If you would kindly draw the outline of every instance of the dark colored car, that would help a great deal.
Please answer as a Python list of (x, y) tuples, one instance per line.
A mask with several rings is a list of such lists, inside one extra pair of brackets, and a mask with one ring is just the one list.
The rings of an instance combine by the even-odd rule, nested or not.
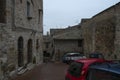
[(104, 57), (102, 53), (94, 52), (95, 53), (90, 53), (89, 56), (89, 58), (99, 58), (104, 59)]
[(120, 80), (120, 64), (110, 63), (103, 63), (105, 64), (95, 65), (90, 67), (88, 71), (87, 79), (85, 80)]
[(119, 63), (120, 65), (120, 60), (111, 60), (115, 63)]
[(108, 61), (103, 59), (91, 58), (89, 59), (81, 59), (77, 60), (70, 64), (70, 65), (67, 71), (65, 76), (65, 80), (86, 80), (86, 76), (88, 72), (89, 67), (93, 65), (100, 64), (104, 62), (110, 62)]
[(63, 55), (62, 60), (63, 63), (68, 63), (68, 64), (74, 61), (74, 60), (83, 59), (87, 57), (85, 55), (80, 53), (74, 53), (76, 52), (72, 53), (65, 53), (67, 54)]

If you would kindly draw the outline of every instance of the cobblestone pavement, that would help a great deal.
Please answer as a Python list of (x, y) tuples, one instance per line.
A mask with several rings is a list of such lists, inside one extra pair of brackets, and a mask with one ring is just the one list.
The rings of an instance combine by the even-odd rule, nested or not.
[(65, 74), (65, 72), (68, 66), (67, 64), (59, 63), (44, 63), (41, 65), (37, 66), (33, 69), (27, 72), (22, 75), (17, 77), (14, 79), (12, 80), (64, 80)]

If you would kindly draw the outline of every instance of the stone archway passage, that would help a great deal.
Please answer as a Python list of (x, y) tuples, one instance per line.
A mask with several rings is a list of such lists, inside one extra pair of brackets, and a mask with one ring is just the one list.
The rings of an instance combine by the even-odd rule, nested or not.
[(19, 37), (18, 42), (18, 65), (19, 67), (23, 66), (23, 60), (24, 62), (23, 57), (23, 38), (21, 37)]
[(27, 49), (27, 61), (28, 63), (32, 62), (32, 39), (30, 39), (28, 40)]

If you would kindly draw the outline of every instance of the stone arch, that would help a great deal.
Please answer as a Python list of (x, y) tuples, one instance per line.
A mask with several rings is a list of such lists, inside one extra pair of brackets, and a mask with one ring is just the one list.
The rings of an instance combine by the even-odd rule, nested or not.
[(32, 39), (29, 39), (27, 45), (27, 63), (33, 62), (32, 61), (32, 57), (33, 53), (32, 48), (33, 50), (32, 43)]
[(23, 37), (19, 37), (18, 40), (18, 65), (19, 67), (23, 66), (23, 60), (24, 62), (23, 57), (23, 52), (24, 48), (23, 47), (24, 43), (23, 42)]

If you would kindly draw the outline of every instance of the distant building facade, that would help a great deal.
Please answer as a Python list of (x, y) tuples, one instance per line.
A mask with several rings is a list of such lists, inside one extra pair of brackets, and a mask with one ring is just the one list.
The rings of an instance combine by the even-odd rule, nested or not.
[(3, 76), (5, 72), (8, 72), (8, 74), (13, 71), (17, 72), (15, 73), (19, 73), (18, 70), (25, 67), (25, 68), (29, 68), (30, 67), (34, 64), (38, 64), (42, 63), (42, 56), (43, 52), (42, 49), (43, 37), (42, 39), (43, 31), (43, 1), (41, 0), (0, 0), (0, 57), (1, 63), (0, 67), (2, 68), (3, 66), (1, 65), (5, 65), (4, 69), (0, 70), (0, 77), (1, 75), (3, 79), (5, 77)]
[(52, 38), (53, 39), (51, 43), (53, 44), (53, 54), (52, 52), (53, 56), (53, 59), (59, 61), (63, 55), (69, 52), (78, 52), (83, 53), (83, 40), (81, 32), (82, 34), (82, 32), (80, 28), (82, 27), (78, 24), (78, 25), (73, 26), (63, 29), (50, 29), (50, 34)]

